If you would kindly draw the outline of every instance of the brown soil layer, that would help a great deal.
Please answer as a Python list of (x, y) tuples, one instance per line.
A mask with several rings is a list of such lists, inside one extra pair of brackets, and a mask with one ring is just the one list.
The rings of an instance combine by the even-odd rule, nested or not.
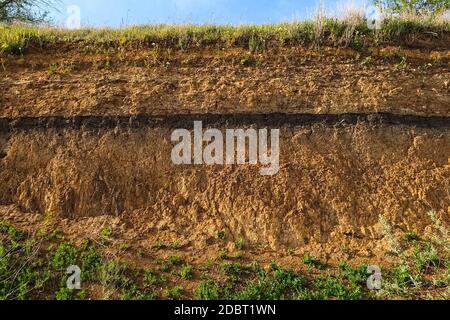
[(92, 116), (141, 115), (204, 113), (226, 114), (241, 113), (298, 113), (321, 114), (360, 113), (384, 113), (448, 117), (450, 113), (450, 54), (449, 50), (409, 49), (394, 47), (375, 48), (362, 52), (346, 49), (327, 48), (313, 49), (295, 47), (289, 48), (271, 49), (261, 53), (250, 53), (243, 49), (198, 49), (194, 51), (185, 51), (169, 49), (123, 49), (50, 52), (34, 52), (22, 57), (1, 57), (0, 76), (0, 117), (12, 118), (23, 117), (56, 116), (70, 117), (79, 115)]
[(1, 217), (33, 225), (36, 213), (56, 217), (73, 238), (83, 238), (98, 234), (100, 227), (106, 223), (114, 224), (118, 238), (150, 248), (159, 240), (167, 243), (176, 240), (193, 248), (197, 254), (214, 242), (219, 231), (225, 231), (229, 240), (245, 239), (247, 244), (268, 246), (273, 249), (292, 247), (310, 251), (331, 260), (354, 259), (371, 259), (372, 263), (386, 260), (387, 245), (379, 221), (380, 214), (393, 224), (396, 232), (414, 231), (424, 236), (432, 223), (426, 214), (433, 209), (446, 226), (450, 225), (450, 128), (424, 128), (402, 125), (394, 126), (362, 122), (352, 125), (330, 125), (318, 124), (290, 126), (280, 129), (280, 173), (270, 177), (260, 176), (258, 166), (177, 166), (171, 163), (171, 128), (162, 128), (68, 129), (32, 129), (1, 134), (0, 187)]

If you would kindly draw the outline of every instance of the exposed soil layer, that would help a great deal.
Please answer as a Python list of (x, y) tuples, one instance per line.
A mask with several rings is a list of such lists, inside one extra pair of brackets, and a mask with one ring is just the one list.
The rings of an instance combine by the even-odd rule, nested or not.
[(98, 116), (206, 113), (224, 114), (243, 113), (300, 113), (323, 114), (358, 113), (385, 113), (430, 116), (450, 116), (450, 54), (449, 50), (409, 49), (394, 47), (375, 48), (360, 52), (349, 49), (324, 48), (316, 49), (293, 47), (267, 50), (261, 53), (251, 53), (243, 49), (201, 49), (186, 51), (167, 49), (147, 49), (137, 50), (120, 48), (85, 52), (73, 51), (54, 52), (50, 55), (43, 52), (30, 53), (23, 57), (1, 56), (0, 81), (0, 117), (12, 118), (19, 117), (94, 115)]
[(104, 223), (114, 223), (120, 236), (150, 247), (158, 240), (167, 242), (179, 240), (200, 252), (216, 239), (218, 232), (225, 231), (229, 239), (245, 239), (247, 244), (268, 246), (273, 249), (286, 248), (301, 248), (333, 260), (346, 259), (351, 251), (351, 259), (365, 258), (383, 262), (387, 247), (379, 221), (380, 214), (393, 224), (399, 232), (413, 231), (425, 236), (431, 223), (427, 213), (433, 209), (446, 226), (450, 225), (450, 131), (449, 127), (429, 128), (401, 125), (395, 126), (361, 122), (351, 125), (336, 125), (314, 124), (283, 127), (280, 134), (280, 172), (274, 176), (260, 176), (259, 166), (178, 166), (173, 164), (170, 157), (173, 144), (170, 140), (172, 130), (168, 128), (62, 129), (33, 129), (3, 133), (1, 137), (0, 188), (2, 218), (31, 222), (35, 213), (56, 217), (65, 223), (65, 230), (75, 238), (95, 235)]
[[(427, 213), (434, 210), (445, 225), (450, 226), (450, 53), (447, 47), (434, 51), (429, 47), (418, 49), (388, 47), (372, 48), (360, 52), (349, 49), (326, 48), (312, 49), (299, 47), (271, 49), (256, 54), (240, 48), (188, 50), (115, 48), (94, 50), (32, 51), (24, 56), (0, 56), (0, 217), (34, 230), (44, 224), (48, 217), (72, 239), (95, 238), (103, 226), (112, 224), (117, 241), (136, 244), (145, 251), (159, 241), (178, 241), (191, 250), (193, 259), (206, 259), (217, 254), (217, 233), (224, 231), (231, 248), (234, 240), (241, 238), (259, 250), (253, 258), (271, 261), (280, 248), (308, 251), (329, 261), (364, 260), (373, 264), (389, 261), (387, 240), (379, 222), (380, 214), (393, 225), (397, 236), (409, 231), (426, 236), (432, 225)], [(202, 120), (204, 125), (221, 129), (255, 127), (281, 128), (280, 172), (273, 177), (260, 176), (259, 166), (175, 166), (171, 160), (171, 133), (174, 128), (192, 128), (194, 120)]]

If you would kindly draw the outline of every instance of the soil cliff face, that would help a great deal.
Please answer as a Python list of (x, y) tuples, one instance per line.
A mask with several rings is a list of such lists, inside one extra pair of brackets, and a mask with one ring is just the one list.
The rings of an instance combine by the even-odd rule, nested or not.
[(280, 133), (280, 172), (273, 176), (261, 176), (258, 166), (247, 165), (241, 166), (179, 166), (172, 164), (170, 156), (173, 144), (170, 140), (172, 130), (165, 128), (154, 128), (103, 130), (32, 130), (12, 134), (3, 145), (0, 175), (1, 205), (15, 205), (25, 212), (39, 212), (75, 220), (88, 217), (111, 216), (128, 221), (128, 227), (141, 236), (166, 236), (173, 239), (183, 239), (200, 248), (224, 229), (235, 239), (241, 238), (252, 244), (265, 243), (273, 247), (323, 246), (336, 252), (347, 237), (359, 244), (378, 243), (382, 238), (379, 216), (383, 216), (404, 231), (412, 231), (423, 234), (431, 223), (427, 213), (434, 210), (445, 223), (450, 223), (450, 128), (431, 129), (402, 126), (374, 126), (364, 123), (332, 127), (320, 124), (283, 128)]
[[(134, 241), (166, 239), (182, 239), (198, 249), (205, 248), (222, 229), (233, 239), (243, 238), (250, 244), (266, 244), (273, 248), (301, 247), (339, 259), (345, 255), (343, 245), (353, 250), (356, 256), (382, 258), (387, 246), (378, 219), (382, 215), (400, 230), (425, 234), (431, 222), (427, 213), (434, 210), (444, 223), (450, 224), (450, 137), (449, 52), (386, 48), (374, 49), (364, 55), (349, 49), (326, 49), (285, 48), (252, 55), (239, 49), (196, 52), (170, 51), (163, 53), (153, 50), (88, 54), (74, 52), (54, 53), (50, 56), (38, 52), (22, 57), (3, 57), (0, 82), (0, 115), (3, 119), (0, 140), (0, 216), (33, 225), (36, 214), (58, 218), (74, 237), (89, 235), (100, 220), (106, 217), (120, 226), (122, 235)], [(208, 125), (217, 129), (277, 127), (271, 116), (280, 118), (280, 172), (273, 176), (261, 176), (258, 166), (177, 166), (171, 162), (171, 132), (179, 126), (193, 127), (191, 120), (203, 114), (220, 120), (221, 116), (236, 114), (235, 119)], [(131, 125), (110, 125), (115, 116), (181, 116), (185, 117), (166, 126), (163, 119), (155, 125), (130, 121)], [(307, 113), (309, 117), (355, 113), (368, 116), (350, 122), (343, 119), (297, 122), (288, 119)], [(385, 112), (397, 120), (372, 122), (369, 117)], [(262, 114), (268, 122), (250, 121), (252, 115)], [(102, 126), (101, 117), (109, 118)], [(90, 116), (97, 116), (89, 126)], [(400, 51), (405, 60), (397, 57)]]

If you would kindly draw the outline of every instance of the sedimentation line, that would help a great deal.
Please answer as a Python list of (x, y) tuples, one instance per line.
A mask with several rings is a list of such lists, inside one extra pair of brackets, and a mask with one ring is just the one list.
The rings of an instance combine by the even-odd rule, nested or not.
[(406, 126), (430, 128), (450, 128), (450, 117), (403, 115), (387, 113), (370, 113), (319, 114), (257, 113), (244, 113), (222, 114), (202, 113), (196, 114), (135, 115), (101, 116), (80, 116), (68, 117), (60, 116), (5, 118), (0, 118), (0, 131), (4, 132), (43, 129), (109, 129), (118, 127), (141, 128), (193, 128), (194, 121), (202, 121), (203, 126), (225, 126), (229, 127), (244, 126), (253, 126), (278, 128), (320, 124), (331, 126), (348, 125), (355, 125), (361, 123), (365, 123), (377, 126)]

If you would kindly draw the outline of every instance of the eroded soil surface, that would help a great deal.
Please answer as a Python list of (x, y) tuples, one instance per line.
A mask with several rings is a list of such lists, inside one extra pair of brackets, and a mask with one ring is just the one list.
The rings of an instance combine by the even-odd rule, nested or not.
[(176, 166), (171, 161), (171, 128), (118, 128), (114, 130), (60, 129), (37, 129), (3, 135), (0, 186), (3, 217), (20, 221), (28, 220), (26, 212), (51, 215), (65, 225), (63, 229), (76, 239), (93, 237), (98, 233), (99, 223), (110, 217), (124, 240), (150, 247), (159, 241), (167, 243), (179, 241), (196, 250), (207, 251), (219, 232), (225, 232), (231, 244), (238, 239), (244, 239), (248, 245), (266, 247), (273, 250), (291, 248), (312, 252), (333, 262), (350, 257), (343, 246), (352, 252), (351, 259), (365, 258), (383, 262), (387, 248), (379, 220), (381, 215), (391, 222), (399, 233), (413, 232), (424, 235), (431, 223), (427, 214), (434, 210), (445, 224), (450, 223), (450, 128), (429, 129), (406, 126), (389, 126), (360, 123), (355, 125), (330, 126), (317, 124), (283, 128), (280, 134), (280, 172), (274, 176), (261, 176), (258, 166)]
[[(127, 256), (130, 261), (141, 261), (136, 252), (150, 252), (157, 242), (181, 242), (187, 261), (201, 263), (218, 256), (217, 234), (223, 234), (227, 250), (234, 252), (237, 239), (243, 239), (250, 248), (248, 259), (267, 262), (282, 258), (288, 266), (297, 264), (285, 251), (310, 252), (329, 263), (350, 262), (390, 263), (389, 242), (379, 221), (381, 216), (393, 224), (396, 237), (411, 231), (425, 237), (433, 224), (427, 213), (434, 211), (445, 226), (450, 224), (450, 107), (450, 51), (417, 50), (388, 47), (359, 52), (349, 49), (324, 48), (320, 49), (288, 48), (252, 54), (242, 49), (193, 51), (157, 50), (114, 50), (102, 52), (34, 52), (21, 57), (1, 57), (0, 80), (0, 115), (2, 119), (0, 141), (0, 217), (33, 232), (44, 226), (62, 229), (66, 236), (75, 241), (97, 237), (101, 228), (111, 226), (114, 231), (114, 245), (131, 244), (134, 253)], [(280, 173), (272, 177), (263, 177), (255, 166), (174, 166), (171, 161), (171, 126), (135, 121), (142, 116), (184, 116), (186, 128), (193, 127), (188, 114), (207, 114), (223, 115), (246, 114), (231, 121), (233, 128), (258, 127), (265, 123), (251, 123), (251, 115), (263, 114), (265, 120), (282, 115)], [(340, 115), (345, 120), (290, 122), (285, 119), (305, 114)], [(122, 121), (131, 115), (132, 126), (111, 124), (115, 116), (123, 116)], [(395, 121), (377, 118), (376, 113), (388, 113)], [(350, 122), (343, 114), (357, 113)], [(226, 126), (222, 121), (217, 128), (224, 130)], [(429, 117), (429, 122), (416, 117)]]
[(324, 48), (315, 50), (303, 48), (281, 49), (252, 54), (243, 49), (180, 51), (165, 49), (142, 50), (138, 51), (121, 49), (98, 53), (72, 52), (46, 54), (41, 52), (27, 54), (23, 57), (3, 57), (0, 72), (0, 117), (36, 116), (115, 115), (142, 114), (215, 113), (222, 114), (240, 112), (267, 113), (273, 112), (325, 114), (330, 113), (367, 113), (384, 112), (401, 114), (447, 116), (450, 112), (450, 54), (448, 50), (441, 51), (404, 49), (388, 47), (359, 52), (349, 49)]

